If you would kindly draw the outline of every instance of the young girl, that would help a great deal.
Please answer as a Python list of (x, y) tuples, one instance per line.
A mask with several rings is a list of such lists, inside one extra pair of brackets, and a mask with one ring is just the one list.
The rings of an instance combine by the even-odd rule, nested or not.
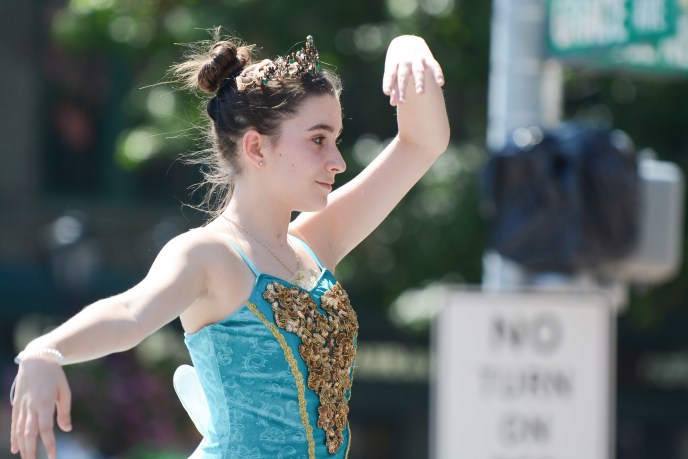
[[(32, 341), (16, 358), (19, 366), (13, 398), (11, 450), (25, 459), (35, 459), (38, 435), (51, 459), (57, 457), (52, 423), (57, 410), (57, 424), (63, 431), (70, 431), (70, 390), (61, 365), (86, 361), (131, 348), (178, 316), (207, 407), (208, 419), (202, 429), (206, 438), (194, 457), (221, 459), (252, 457), (346, 458), (351, 439), (347, 418), (359, 325), (346, 293), (333, 274), (337, 263), (375, 229), (446, 148), (450, 134), (442, 92), (443, 72), (422, 38), (402, 35), (391, 42), (387, 51), (382, 88), (397, 110), (398, 134), (382, 153), (356, 178), (332, 192), (335, 179), (346, 167), (336, 143), (342, 130), (339, 78), (321, 68), (312, 38), (308, 37), (305, 48), (287, 57), (252, 63), (251, 48), (218, 39), (204, 56), (196, 56), (174, 69), (210, 96), (207, 105), (213, 149), (207, 180), (226, 197), (208, 224), (176, 237), (161, 250), (146, 277), (130, 290), (90, 305), (55, 330)], [(302, 212), (291, 222), (292, 211)]]

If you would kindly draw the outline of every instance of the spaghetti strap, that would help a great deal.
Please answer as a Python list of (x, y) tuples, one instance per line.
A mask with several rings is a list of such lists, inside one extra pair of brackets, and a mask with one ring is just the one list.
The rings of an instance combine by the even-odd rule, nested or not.
[(241, 257), (257, 278), (261, 273), (236, 244), (229, 238), (227, 238), (227, 240), (234, 249)]
[(314, 252), (308, 245), (306, 242), (295, 236), (291, 234), (287, 235), (293, 240), (297, 241), (309, 254), (314, 260), (317, 264), (322, 271), (323, 267), (323, 266), (319, 259)]

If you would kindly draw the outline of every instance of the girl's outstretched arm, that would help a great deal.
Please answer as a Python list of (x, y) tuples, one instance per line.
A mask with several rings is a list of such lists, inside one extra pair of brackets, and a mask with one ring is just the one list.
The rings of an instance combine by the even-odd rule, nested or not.
[(450, 130), (442, 90), (444, 79), (441, 67), (422, 38), (413, 36), (399, 36), (390, 43), (387, 53), (382, 87), (384, 93), (390, 97), (390, 104), (397, 107), (398, 134), (379, 156), (354, 179), (331, 194), (326, 208), (322, 211), (303, 214), (293, 222), (292, 230), (313, 245), (327, 266), (333, 267), (377, 227), (410, 189), (427, 171), (448, 145)]
[(56, 458), (56, 451), (53, 424), (56, 409), (59, 428), (66, 431), (71, 429), (70, 409), (71, 397), (68, 383), (55, 353), (41, 352), (46, 349), (54, 349), (64, 356), (64, 364), (85, 361), (132, 348), (146, 337), (175, 318), (195, 300), (206, 293), (206, 260), (214, 249), (200, 242), (192, 231), (170, 241), (161, 251), (144, 280), (126, 292), (97, 302), (87, 307), (59, 327), (31, 342), (19, 366), (13, 399), (11, 435), (11, 449), (13, 453), (20, 452), (22, 459), (35, 459), (39, 434), (51, 459)]

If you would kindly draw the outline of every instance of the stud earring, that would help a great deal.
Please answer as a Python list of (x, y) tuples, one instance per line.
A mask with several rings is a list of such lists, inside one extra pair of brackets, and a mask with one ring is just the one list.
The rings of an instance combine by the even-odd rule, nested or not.
[(264, 164), (264, 163), (261, 159), (261, 161), (259, 161), (259, 165), (261, 168)]

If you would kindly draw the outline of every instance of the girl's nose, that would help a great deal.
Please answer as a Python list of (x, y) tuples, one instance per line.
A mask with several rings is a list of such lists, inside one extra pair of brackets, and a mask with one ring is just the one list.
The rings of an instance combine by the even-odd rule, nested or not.
[(328, 169), (332, 172), (337, 174), (346, 171), (346, 164), (341, 153), (338, 148), (334, 148), (334, 153), (328, 164)]

